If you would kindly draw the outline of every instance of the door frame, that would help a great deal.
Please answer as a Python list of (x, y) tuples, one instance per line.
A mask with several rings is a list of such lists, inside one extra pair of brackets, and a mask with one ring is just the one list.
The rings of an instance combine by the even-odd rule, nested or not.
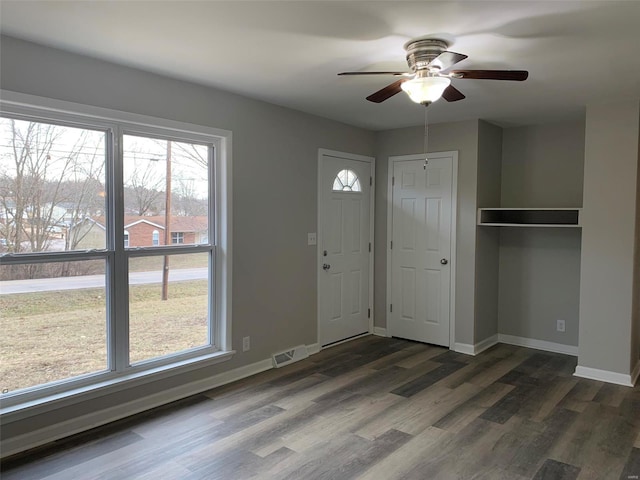
[[(449, 298), (450, 302), (449, 309), (449, 348), (453, 350), (455, 343), (455, 295), (457, 255), (456, 246), (457, 212), (458, 176), (458, 151), (428, 152), (429, 158), (451, 158), (452, 170), (451, 201), (450, 263), (450, 293)], [(392, 291), (392, 258), (391, 243), (393, 224), (393, 186), (392, 181), (395, 163), (406, 161), (425, 160), (425, 153), (408, 155), (392, 156), (388, 157), (387, 215), (387, 226), (386, 267), (387, 271), (386, 290), (387, 335), (389, 336), (389, 319)]]
[[(320, 266), (323, 262), (323, 258), (321, 246), (323, 241), (324, 235), (322, 224), (323, 217), (321, 216), (322, 194), (322, 181), (325, 168), (323, 160), (325, 156), (333, 157), (365, 162), (369, 163), (371, 167), (371, 180), (369, 200), (369, 235), (371, 246), (371, 252), (369, 252), (369, 304), (367, 307), (371, 313), (369, 320), (369, 334), (373, 333), (374, 317), (373, 301), (374, 287), (374, 262), (375, 244), (374, 240), (375, 196), (375, 157), (361, 155), (320, 148), (318, 152), (317, 204), (317, 234), (316, 257), (316, 297), (317, 307), (316, 311), (317, 319), (317, 341), (320, 349), (322, 349), (321, 329), (320, 292), (322, 270)], [(339, 341), (331, 345), (342, 343)]]

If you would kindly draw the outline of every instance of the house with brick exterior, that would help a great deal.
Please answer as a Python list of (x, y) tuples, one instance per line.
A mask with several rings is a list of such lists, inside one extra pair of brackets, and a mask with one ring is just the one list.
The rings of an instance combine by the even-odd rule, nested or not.
[[(169, 241), (165, 242), (165, 216), (132, 216), (126, 215), (124, 228), (125, 232), (124, 240), (126, 248), (157, 246), (168, 244), (199, 244), (208, 242), (208, 218), (204, 216), (173, 216), (170, 220), (169, 230), (170, 234)], [(105, 222), (104, 217), (91, 218), (91, 222), (82, 222), (82, 228), (94, 228), (104, 230)], [(81, 244), (77, 248), (96, 248), (96, 244), (86, 245)]]

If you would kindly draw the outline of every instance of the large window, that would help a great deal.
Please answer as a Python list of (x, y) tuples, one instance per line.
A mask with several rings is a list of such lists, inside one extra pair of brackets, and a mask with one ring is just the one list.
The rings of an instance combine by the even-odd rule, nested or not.
[(226, 325), (229, 319), (228, 251), (228, 178), (224, 148), (228, 132), (146, 118), (141, 122), (118, 120), (6, 103), (0, 115), (0, 338), (0, 386), (3, 404), (15, 405), (78, 388), (102, 387), (145, 375), (171, 372), (227, 357), (222, 352), (229, 349)]

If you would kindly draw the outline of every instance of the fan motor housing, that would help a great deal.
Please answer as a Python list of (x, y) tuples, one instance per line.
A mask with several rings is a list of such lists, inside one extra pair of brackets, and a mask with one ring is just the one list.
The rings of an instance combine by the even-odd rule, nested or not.
[(443, 40), (434, 38), (419, 38), (407, 42), (404, 47), (407, 52), (406, 59), (409, 66), (413, 72), (428, 69), (431, 62), (442, 53), (448, 49), (449, 43)]

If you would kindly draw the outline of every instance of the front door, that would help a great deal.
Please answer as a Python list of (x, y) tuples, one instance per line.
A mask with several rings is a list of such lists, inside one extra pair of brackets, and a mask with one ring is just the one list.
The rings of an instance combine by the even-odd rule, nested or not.
[(391, 161), (390, 172), (392, 176), (391, 241), (390, 245), (391, 263), (391, 295), (388, 328), (388, 335), (450, 347), (450, 306), (453, 158), (452, 154), (431, 154), (426, 162), (424, 156), (395, 157)]
[(370, 319), (371, 227), (371, 208), (372, 158), (330, 152), (321, 154), (320, 158), (319, 207), (318, 303), (319, 325), (319, 342), (323, 346), (365, 333), (370, 332)]

